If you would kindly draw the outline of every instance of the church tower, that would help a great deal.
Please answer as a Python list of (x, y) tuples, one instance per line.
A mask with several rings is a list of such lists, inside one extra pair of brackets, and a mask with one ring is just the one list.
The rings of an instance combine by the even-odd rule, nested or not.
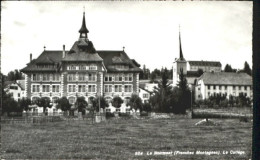
[(184, 75), (187, 75), (187, 62), (184, 57), (183, 55), (181, 43), (181, 39), (180, 30), (179, 33), (179, 57), (178, 59), (176, 58), (173, 64), (173, 86), (177, 86), (179, 80), (179, 76), (182, 69)]

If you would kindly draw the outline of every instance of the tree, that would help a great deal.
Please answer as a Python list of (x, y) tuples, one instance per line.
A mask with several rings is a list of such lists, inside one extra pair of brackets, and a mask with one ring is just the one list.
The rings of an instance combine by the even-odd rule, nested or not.
[(157, 111), (162, 112), (170, 112), (172, 97), (172, 88), (168, 80), (167, 69), (165, 68), (162, 73), (162, 78), (160, 82), (158, 83), (158, 87), (155, 87), (154, 90), (154, 94), (150, 99), (152, 104), (157, 107)]
[(56, 108), (59, 109), (63, 110), (61, 111), (66, 111), (70, 110), (71, 106), (71, 104), (70, 104), (68, 99), (65, 97), (63, 97), (57, 100), (57, 104)]
[(178, 104), (174, 107), (173, 112), (177, 114), (184, 114), (186, 113), (186, 109), (188, 109), (191, 105), (191, 95), (187, 82), (185, 75), (183, 73), (183, 69), (180, 69), (179, 81), (177, 85), (178, 87), (177, 95), (178, 97)]
[(15, 69), (17, 70), (11, 71), (7, 74), (7, 80), (12, 81), (21, 80), (19, 79), (24, 79), (22, 74), (19, 70)]
[(224, 67), (224, 72), (236, 72), (236, 69), (234, 69), (230, 66), (232, 65), (226, 64), (225, 69)]
[(156, 75), (153, 71), (150, 76), (150, 82), (153, 83), (154, 83), (156, 79)]
[(244, 72), (251, 76), (252, 75), (252, 71), (248, 63), (246, 62), (248, 61), (245, 61), (244, 66), (243, 72)]
[(129, 103), (131, 107), (132, 110), (132, 108), (136, 110), (139, 109), (141, 112), (142, 108), (142, 104), (143, 106), (142, 101), (142, 99), (136, 94), (132, 94), (130, 98)]
[(147, 112), (151, 112), (152, 110), (152, 109), (150, 104), (145, 102), (143, 105), (143, 106), (142, 110)]
[(104, 109), (109, 106), (109, 105), (106, 100), (103, 96), (102, 96), (95, 98), (93, 101), (93, 106), (96, 111), (99, 112), (99, 105), (100, 103), (100, 108), (103, 108)]
[(123, 103), (123, 100), (119, 97), (117, 96), (113, 98), (112, 101), (112, 105), (117, 108), (120, 108), (122, 103)]
[(200, 76), (204, 73), (202, 69), (198, 69), (198, 71), (197, 71), (199, 76)]
[(18, 101), (20, 102), (18, 102), (20, 107), (24, 110), (27, 111), (29, 110), (29, 105), (31, 105), (31, 99), (27, 98), (22, 98), (22, 99)]
[(82, 114), (85, 114), (85, 110), (88, 105), (87, 100), (86, 102), (85, 97), (77, 97), (75, 104), (77, 106), (78, 112), (82, 112)]
[(39, 107), (43, 107), (43, 112), (46, 113), (46, 108), (48, 108), (46, 107), (51, 108), (51, 103), (50, 98), (46, 97), (42, 97), (36, 100), (36, 103)]

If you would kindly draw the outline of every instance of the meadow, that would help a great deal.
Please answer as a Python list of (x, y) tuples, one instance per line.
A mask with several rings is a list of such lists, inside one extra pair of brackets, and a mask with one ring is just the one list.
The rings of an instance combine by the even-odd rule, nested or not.
[[(69, 121), (53, 122), (38, 124), (28, 123), (6, 124), (1, 124), (1, 159), (190, 159), (251, 159), (252, 131), (252, 121), (246, 122), (240, 122), (239, 119), (212, 119), (216, 125), (195, 125), (200, 119), (181, 118), (161, 119), (129, 119), (115, 118), (96, 124), (86, 123), (86, 121)], [(178, 151), (181, 153), (189, 151), (192, 152), (200, 151), (208, 153), (207, 151), (219, 152), (219, 155), (191, 154), (192, 155), (182, 154), (173, 155)], [(155, 155), (156, 151), (159, 154)]]

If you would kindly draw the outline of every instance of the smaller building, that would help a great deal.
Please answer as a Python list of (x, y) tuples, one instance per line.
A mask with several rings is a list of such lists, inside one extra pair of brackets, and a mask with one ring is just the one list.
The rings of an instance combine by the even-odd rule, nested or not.
[(10, 94), (11, 94), (14, 99), (14, 100), (19, 101), (17, 100), (24, 98), (22, 97), (26, 97), (25, 94), (25, 80), (19, 80), (15, 81), (5, 81), (5, 91)]
[(195, 71), (202, 70), (204, 72), (208, 72), (212, 71), (217, 72), (221, 72), (222, 65), (221, 64), (219, 61), (205, 61), (201, 60), (203, 61), (188, 61), (187, 66), (187, 71)]
[(139, 96), (142, 100), (143, 103), (148, 103), (149, 101), (149, 99), (152, 94), (152, 92), (151, 92), (146, 89), (139, 87)]
[(219, 94), (224, 95), (225, 95), (228, 99), (230, 95), (235, 96), (239, 96), (239, 94), (242, 94), (248, 97), (252, 98), (252, 77), (245, 73), (241, 73), (223, 72), (205, 72), (204, 74), (199, 77), (196, 83), (195, 90), (195, 100), (202, 100), (207, 99), (211, 96)]

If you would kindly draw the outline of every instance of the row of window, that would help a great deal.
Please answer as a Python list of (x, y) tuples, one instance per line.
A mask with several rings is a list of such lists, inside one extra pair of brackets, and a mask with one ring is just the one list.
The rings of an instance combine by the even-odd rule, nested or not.
[(104, 80), (106, 82), (110, 82), (114, 81), (119, 82), (124, 81), (129, 82), (133, 81), (133, 74), (123, 74), (125, 75), (121, 74), (116, 74), (118, 75), (105, 75)]
[[(68, 85), (68, 92), (96, 92), (96, 85)], [(47, 85), (41, 85), (43, 86), (37, 85), (32, 85), (32, 92), (60, 92), (60, 85), (51, 85), (53, 86)], [(124, 92), (132, 92), (133, 90), (132, 85), (124, 85)], [(112, 92), (112, 85), (104, 85), (104, 92)], [(114, 85), (114, 92), (122, 92), (122, 85)], [(42, 90), (40, 90), (40, 87), (41, 87)], [(77, 87), (77, 91), (76, 89)]]
[(31, 80), (34, 81), (60, 81), (60, 74), (49, 74), (45, 73), (47, 74), (32, 74)]
[[(208, 92), (208, 96), (216, 96), (218, 94), (222, 96), (225, 96), (223, 95), (227, 96), (227, 93), (212, 93)], [(239, 95), (241, 94), (247, 96), (247, 93), (240, 92)], [(234, 91), (232, 95), (235, 96), (236, 96), (236, 94)], [(199, 97), (200, 99), (200, 96)]]
[[(68, 92), (91, 92), (96, 92), (96, 85), (76, 85), (78, 86), (74, 85), (68, 85)], [(76, 87), (77, 87), (77, 91), (76, 91)]]
[[(49, 85), (42, 85), (41, 88), (42, 88), (42, 92), (51, 92), (49, 91), (55, 92), (59, 92), (60, 90), (60, 85), (52, 85), (52, 87)], [(40, 85), (32, 85), (32, 92), (40, 92)]]
[(97, 70), (97, 65), (68, 65), (67, 68), (67, 70)]
[(51, 69), (55, 67), (55, 65), (47, 64), (40, 64), (42, 65), (37, 65), (37, 68), (51, 68)]
[(93, 81), (91, 82), (96, 81), (97, 77), (98, 76), (94, 73), (89, 74), (85, 74), (81, 73), (83, 74), (78, 74), (78, 76), (75, 74), (68, 74), (67, 79), (69, 82), (74, 81)]
[[(112, 90), (113, 86), (111, 85), (104, 85), (104, 92), (113, 92)], [(114, 85), (114, 92), (118, 92), (122, 92), (122, 87), (123, 89), (122, 85)], [(124, 85), (124, 92), (132, 92), (133, 88), (132, 90), (132, 85)]]
[[(214, 90), (215, 89), (218, 87), (220, 91), (221, 90), (224, 89), (224, 90), (228, 90), (227, 89), (228, 86), (223, 86), (219, 85), (221, 86), (212, 85)], [(246, 87), (249, 87), (250, 90), (252, 88), (250, 86), (238, 86), (238, 90), (240, 90), (244, 88), (244, 90), (245, 90), (249, 89)], [(209, 85), (206, 87), (210, 90), (212, 88), (211, 85)], [(234, 86), (236, 85), (232, 86), (233, 90), (236, 90), (236, 86)]]

